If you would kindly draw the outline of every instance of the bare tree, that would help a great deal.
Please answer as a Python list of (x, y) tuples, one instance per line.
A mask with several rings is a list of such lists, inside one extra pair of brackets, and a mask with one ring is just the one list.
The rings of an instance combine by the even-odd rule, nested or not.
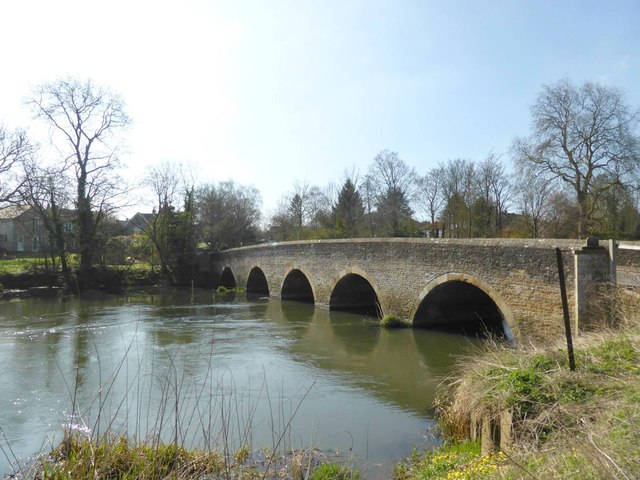
[(308, 213), (310, 227), (316, 230), (316, 231), (329, 224), (330, 222), (331, 203), (329, 195), (333, 186), (329, 185), (328, 189), (321, 189), (316, 186), (312, 186), (308, 191), (306, 201), (306, 209)]
[[(533, 132), (528, 138), (518, 138), (514, 141), (513, 150), (519, 162), (530, 164), (535, 171), (549, 174), (559, 179), (574, 193), (579, 209), (578, 236), (582, 236), (588, 233), (593, 212), (601, 195), (616, 185), (626, 185), (636, 180), (640, 162), (640, 138), (636, 131), (640, 114), (640, 110), (632, 110), (627, 106), (623, 93), (618, 89), (591, 82), (587, 82), (578, 88), (566, 79), (551, 85), (545, 85), (531, 109)], [(593, 180), (598, 176), (603, 176), (608, 180), (597, 184)]]
[(19, 200), (18, 193), (22, 184), (24, 179), (21, 175), (20, 165), (29, 160), (35, 151), (35, 147), (31, 144), (25, 132), (20, 130), (10, 132), (0, 124), (0, 205), (7, 203), (13, 203)]
[(291, 240), (298, 228), (294, 225), (294, 221), (289, 209), (290, 205), (288, 196), (284, 196), (280, 200), (275, 210), (269, 219), (268, 229), (272, 238), (283, 241)]
[(152, 242), (159, 257), (162, 275), (175, 282), (173, 254), (172, 235), (171, 230), (175, 222), (176, 210), (183, 187), (182, 167), (179, 163), (166, 161), (157, 165), (148, 167), (144, 182), (151, 190), (155, 198), (153, 210), (153, 219), (147, 227), (145, 232)]
[(511, 198), (511, 183), (505, 173), (503, 164), (499, 155), (492, 152), (483, 160), (479, 162), (476, 167), (476, 176), (478, 184), (480, 197), (482, 200), (482, 205), (484, 210), (481, 214), (479, 220), (480, 224), (480, 230), (483, 236), (488, 237), (500, 235), (502, 227), (502, 217), (507, 205)]
[(73, 201), (68, 188), (65, 172), (54, 166), (41, 167), (33, 157), (24, 162), (24, 174), (20, 189), (21, 197), (39, 216), (47, 233), (48, 241), (47, 249), (50, 253), (54, 269), (56, 260), (59, 259), (64, 282), (69, 287), (73, 286), (73, 277), (68, 261), (69, 250), (76, 241), (72, 210)]
[(529, 229), (529, 234), (534, 238), (538, 238), (542, 231), (542, 225), (543, 221), (549, 218), (551, 210), (551, 199), (558, 189), (555, 181), (544, 174), (536, 174), (528, 169), (520, 170), (517, 180), (518, 193), (517, 198), (520, 208), (527, 222)]
[(410, 204), (415, 192), (415, 180), (417, 175), (414, 168), (410, 167), (394, 152), (384, 150), (377, 154), (369, 168), (368, 177), (372, 183), (375, 200), (375, 206), (380, 217), (386, 225), (386, 233), (392, 236), (402, 236), (406, 234), (405, 229), (406, 222), (412, 220), (413, 211)]
[(71, 178), (75, 194), (76, 225), (79, 244), (80, 264), (78, 279), (81, 286), (85, 285), (89, 280), (96, 249), (95, 240), (100, 223), (115, 205), (116, 198), (126, 192), (122, 187), (125, 183), (115, 174), (118, 166), (116, 134), (128, 126), (130, 121), (120, 97), (107, 89), (95, 85), (90, 81), (69, 78), (43, 84), (36, 89), (30, 102), (35, 118), (44, 120), (49, 124), (52, 143), (60, 154), (59, 169)]
[(296, 180), (293, 191), (286, 196), (287, 207), (287, 211), (290, 216), (293, 225), (296, 230), (298, 230), (305, 226), (310, 217), (308, 201), (310, 187), (307, 182), (300, 182)]
[(421, 207), (429, 219), (430, 225), (430, 237), (436, 237), (440, 235), (436, 223), (444, 204), (443, 191), (444, 172), (441, 166), (428, 170), (424, 177), (419, 177), (417, 183), (417, 205)]
[(231, 181), (201, 186), (197, 191), (198, 218), (203, 240), (208, 244), (209, 248), (220, 249), (240, 246), (256, 240), (259, 227), (261, 198), (259, 192), (255, 187), (238, 185)]
[(450, 237), (471, 237), (473, 226), (473, 216), (472, 207), (477, 195), (475, 176), (475, 165), (471, 160), (463, 159), (457, 159), (448, 161), (440, 166), (443, 174), (443, 190), (444, 206), (442, 217), (445, 224), (446, 234)]
[(367, 220), (369, 225), (369, 229), (371, 237), (376, 237), (376, 220), (374, 215), (375, 201), (375, 188), (373, 179), (371, 175), (368, 174), (364, 176), (359, 189), (362, 193), (362, 198), (365, 209)]

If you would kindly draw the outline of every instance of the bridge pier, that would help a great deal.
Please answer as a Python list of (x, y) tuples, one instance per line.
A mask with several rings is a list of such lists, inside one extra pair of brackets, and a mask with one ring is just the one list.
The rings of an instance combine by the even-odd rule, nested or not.
[(611, 287), (615, 281), (611, 274), (610, 260), (608, 251), (604, 246), (600, 246), (597, 238), (589, 237), (587, 241), (587, 245), (574, 251), (575, 293), (575, 304), (574, 327), (577, 332), (596, 325), (610, 322), (611, 308), (613, 299)]

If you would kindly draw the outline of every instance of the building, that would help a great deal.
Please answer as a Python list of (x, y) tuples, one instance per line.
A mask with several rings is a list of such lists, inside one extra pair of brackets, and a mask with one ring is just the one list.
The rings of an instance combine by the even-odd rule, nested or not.
[(138, 212), (132, 217), (124, 222), (123, 230), (123, 234), (126, 235), (138, 234), (148, 232), (149, 227), (151, 226), (155, 218), (155, 214), (151, 213), (142, 213)]
[(12, 205), (0, 210), (0, 249), (6, 253), (37, 252), (41, 250), (43, 244), (46, 240), (46, 235), (43, 222), (41, 216), (30, 207), (22, 205)]
[[(43, 218), (36, 210), (31, 207), (24, 205), (12, 205), (7, 207), (0, 209), (0, 252), (7, 254), (32, 253), (41, 252), (50, 245)], [(74, 231), (73, 220), (73, 212), (65, 210), (64, 214), (69, 219), (64, 222), (64, 231), (70, 234)], [(73, 244), (73, 240), (69, 243)]]

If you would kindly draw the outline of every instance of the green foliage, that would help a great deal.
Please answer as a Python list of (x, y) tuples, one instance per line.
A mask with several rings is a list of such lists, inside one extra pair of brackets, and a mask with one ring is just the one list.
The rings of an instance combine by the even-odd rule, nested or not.
[(205, 185), (199, 188), (196, 194), (197, 204), (197, 216), (202, 238), (209, 248), (219, 250), (255, 243), (259, 230), (258, 226), (260, 218), (260, 194), (255, 187), (247, 187), (235, 184), (232, 180), (215, 184)]
[(545, 373), (553, 371), (559, 369), (558, 363), (553, 359), (547, 356), (541, 354), (537, 354), (530, 357), (528, 363), (532, 369), (536, 371)]
[(309, 477), (309, 480), (355, 480), (360, 478), (359, 472), (353, 471), (345, 466), (334, 463), (323, 463), (314, 469)]
[(40, 256), (35, 257), (31, 256), (29, 257), (25, 257), (6, 259), (0, 259), (0, 275), (7, 274), (17, 274), (38, 271), (36, 270), (44, 268), (45, 263), (45, 259)]
[(598, 386), (577, 380), (568, 379), (565, 381), (560, 383), (559, 390), (557, 395), (558, 401), (564, 404), (572, 404), (584, 402), (591, 400), (594, 395), (603, 391)]
[(597, 476), (589, 467), (589, 459), (581, 453), (572, 452), (566, 455), (562, 460), (557, 472), (560, 478), (575, 478), (576, 472), (580, 472), (579, 476), (580, 480), (600, 480), (601, 477)]
[(635, 349), (631, 339), (623, 337), (604, 341), (599, 345), (594, 348), (579, 353), (579, 359), (583, 361), (586, 368), (590, 371), (598, 373), (605, 373), (621, 369), (625, 369), (635, 373), (640, 373), (640, 353)]
[(196, 268), (196, 254), (197, 238), (195, 210), (195, 193), (193, 188), (187, 188), (184, 193), (184, 207), (182, 211), (178, 211), (171, 205), (167, 204), (161, 207), (149, 229), (149, 235), (155, 245), (160, 261), (162, 273), (172, 284), (187, 285), (195, 278)]
[(550, 400), (551, 396), (546, 390), (542, 374), (535, 369), (517, 369), (512, 371), (508, 371), (502, 376), (496, 387), (504, 393), (505, 397), (505, 406), (513, 411), (515, 416), (519, 418), (523, 418), (529, 415), (536, 413), (540, 407)]
[(147, 479), (177, 478), (182, 479), (207, 476), (217, 476), (223, 473), (225, 466), (224, 460), (219, 454), (195, 450), (187, 450), (173, 444), (150, 445), (130, 443), (126, 437), (122, 437), (95, 442), (87, 437), (68, 433), (60, 445), (54, 449), (51, 455), (40, 460), (41, 477), (52, 480), (110, 478)]
[(428, 452), (421, 458), (415, 456), (406, 462), (396, 466), (394, 473), (394, 480), (432, 479), (453, 480), (477, 480), (495, 478), (500, 478), (502, 467), (505, 463), (506, 457), (500, 452), (482, 456), (480, 450), (479, 442), (461, 442), (459, 443), (446, 443), (436, 450)]
[(602, 390), (597, 386), (574, 378), (556, 378), (552, 373), (558, 370), (558, 364), (551, 358), (538, 354), (530, 357), (523, 365), (516, 369), (496, 368), (490, 369), (487, 373), (487, 377), (496, 381), (492, 395), (501, 397), (502, 407), (512, 411), (515, 418), (520, 420), (539, 413), (553, 403), (571, 404), (589, 400)]
[(386, 314), (380, 321), (380, 326), (384, 328), (404, 328), (408, 327), (407, 323), (395, 314)]
[(365, 211), (360, 193), (359, 193), (355, 184), (348, 178), (343, 185), (338, 196), (336, 203), (333, 207), (333, 215), (335, 219), (334, 226), (336, 236), (340, 238), (349, 238), (357, 236), (357, 234), (363, 221)]

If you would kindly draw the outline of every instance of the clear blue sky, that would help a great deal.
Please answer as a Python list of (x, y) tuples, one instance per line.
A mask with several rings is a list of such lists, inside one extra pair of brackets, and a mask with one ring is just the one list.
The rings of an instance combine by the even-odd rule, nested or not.
[(142, 177), (145, 166), (163, 160), (180, 160), (196, 166), (198, 181), (234, 180), (256, 186), (262, 193), (266, 212), (271, 211), (282, 194), (291, 189), (296, 180), (322, 186), (341, 179), (344, 170), (356, 165), (362, 173), (379, 150), (391, 149), (421, 174), (441, 161), (461, 157), (481, 160), (490, 150), (507, 155), (513, 137), (529, 132), (529, 107), (544, 84), (568, 77), (578, 84), (588, 79), (623, 88), (631, 106), (640, 107), (640, 0), (505, 1), (291, 0), (199, 0), (165, 1), (23, 0), (3, 5), (0, 39), (3, 49), (0, 82), (0, 121), (8, 127), (31, 128), (29, 113), (22, 103), (33, 85), (67, 75), (89, 78), (121, 93), (134, 122), (126, 138), (128, 153), (124, 156), (132, 180)]

